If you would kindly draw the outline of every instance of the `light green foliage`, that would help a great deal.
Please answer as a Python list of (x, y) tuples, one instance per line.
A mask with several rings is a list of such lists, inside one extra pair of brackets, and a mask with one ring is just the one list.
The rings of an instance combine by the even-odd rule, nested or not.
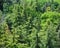
[[(11, 1), (5, 0), (4, 4), (3, 5), (3, 12), (5, 15), (4, 20), (2, 21), (5, 21), (0, 24), (0, 48), (54, 48), (56, 43), (57, 37), (57, 32), (56, 31), (59, 24), (60, 19), (60, 15), (59, 8), (60, 4), (58, 2), (54, 1), (53, 4), (51, 1), (53, 0), (48, 1), (50, 0), (13, 0), (15, 1), (9, 0)], [(0, 13), (0, 20), (2, 19), (1, 16), (2, 18), (2, 13)]]

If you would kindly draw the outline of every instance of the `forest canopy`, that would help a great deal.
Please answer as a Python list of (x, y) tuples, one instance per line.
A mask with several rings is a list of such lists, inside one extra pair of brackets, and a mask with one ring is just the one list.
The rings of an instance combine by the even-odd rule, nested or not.
[(0, 48), (60, 48), (60, 0), (3, 0), (5, 1), (1, 0), (0, 1)]

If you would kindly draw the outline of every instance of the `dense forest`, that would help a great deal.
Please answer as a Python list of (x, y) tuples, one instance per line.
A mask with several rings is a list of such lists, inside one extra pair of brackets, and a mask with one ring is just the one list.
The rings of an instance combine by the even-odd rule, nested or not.
[(0, 0), (0, 48), (60, 48), (60, 0)]

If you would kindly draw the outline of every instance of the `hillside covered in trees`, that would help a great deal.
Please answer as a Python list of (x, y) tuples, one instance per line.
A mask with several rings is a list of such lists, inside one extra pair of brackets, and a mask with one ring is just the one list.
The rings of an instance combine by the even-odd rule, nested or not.
[(60, 48), (60, 0), (0, 0), (0, 48)]

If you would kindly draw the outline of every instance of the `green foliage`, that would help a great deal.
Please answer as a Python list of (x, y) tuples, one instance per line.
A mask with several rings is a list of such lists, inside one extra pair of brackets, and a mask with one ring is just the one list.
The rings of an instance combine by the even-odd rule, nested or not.
[[(58, 27), (59, 24), (60, 18), (60, 13), (59, 8), (60, 10), (60, 4), (57, 2), (58, 0), (57, 1), (53, 0), (53, 3), (52, 0), (42, 0), (44, 1), (40, 0), (13, 0), (15, 1), (9, 0), (4, 0), (3, 8), (3, 12), (0, 11), (1, 12), (0, 15), (0, 23), (1, 21), (0, 26), (0, 48), (55, 48), (57, 38), (57, 34), (56, 30), (60, 30), (56, 28)], [(3, 16), (4, 15), (6, 16)]]

